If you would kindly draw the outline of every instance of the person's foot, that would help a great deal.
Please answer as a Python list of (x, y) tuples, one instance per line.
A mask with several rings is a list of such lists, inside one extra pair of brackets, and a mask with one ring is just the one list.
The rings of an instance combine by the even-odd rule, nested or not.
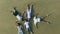
[(52, 24), (50, 22), (46, 22), (48, 24)]
[(50, 24), (48, 22), (45, 23)]

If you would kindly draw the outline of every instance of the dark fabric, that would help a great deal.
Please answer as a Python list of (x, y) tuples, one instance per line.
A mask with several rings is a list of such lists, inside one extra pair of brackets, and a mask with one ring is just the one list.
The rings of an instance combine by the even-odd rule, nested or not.
[(27, 20), (27, 19), (22, 18), (22, 21)]
[(44, 21), (44, 18), (40, 17), (40, 21)]
[(21, 29), (23, 32), (23, 34), (25, 34), (24, 29), (25, 28), (21, 28)]
[(34, 9), (34, 5), (32, 5), (31, 10), (31, 18), (35, 17), (34, 16), (34, 11), (35, 13)]
[(13, 15), (16, 16), (19, 14), (17, 10), (16, 9), (14, 13), (13, 11)]
[(28, 30), (29, 34), (30, 34), (31, 31), (33, 34), (34, 34), (33, 30), (31, 26), (31, 23), (29, 23), (29, 27)]

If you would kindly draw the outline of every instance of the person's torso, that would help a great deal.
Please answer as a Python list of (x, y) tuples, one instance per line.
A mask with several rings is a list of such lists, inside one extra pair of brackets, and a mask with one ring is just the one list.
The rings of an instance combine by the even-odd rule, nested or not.
[(27, 13), (27, 18), (31, 18), (31, 10), (28, 10)]
[(34, 23), (40, 22), (41, 19), (39, 18), (34, 17), (34, 19), (33, 17)]
[(26, 28), (29, 28), (29, 22), (25, 22)]
[(40, 18), (37, 18), (37, 22), (40, 22)]

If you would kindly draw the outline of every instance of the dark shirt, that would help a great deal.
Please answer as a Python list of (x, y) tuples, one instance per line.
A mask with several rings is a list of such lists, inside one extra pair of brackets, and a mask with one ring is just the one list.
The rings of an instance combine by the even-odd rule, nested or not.
[(13, 11), (13, 15), (16, 16), (19, 14), (17, 10), (16, 9), (14, 13)]

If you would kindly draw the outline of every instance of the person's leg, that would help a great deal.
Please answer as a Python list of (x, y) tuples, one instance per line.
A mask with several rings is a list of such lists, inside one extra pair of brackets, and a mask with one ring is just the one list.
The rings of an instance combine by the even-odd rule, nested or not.
[(34, 34), (32, 27), (29, 28), (30, 33)]
[(23, 34), (25, 34), (24, 28), (22, 28), (22, 30)]
[(45, 15), (47, 16), (42, 16), (43, 20), (44, 19), (50, 15)]
[(37, 21), (36, 26), (38, 29), (38, 23)]
[(44, 17), (40, 17), (40, 22), (42, 22), (42, 21), (48, 24), (52, 24), (50, 22), (45, 20), (45, 19), (47, 16), (46, 17), (42, 18)]
[(49, 16), (53, 14), (48, 14), (45, 16), (43, 16), (44, 19)]
[(30, 34), (30, 29), (28, 27), (28, 34)]
[(48, 21), (44, 20), (45, 23), (50, 24), (52, 24)]

